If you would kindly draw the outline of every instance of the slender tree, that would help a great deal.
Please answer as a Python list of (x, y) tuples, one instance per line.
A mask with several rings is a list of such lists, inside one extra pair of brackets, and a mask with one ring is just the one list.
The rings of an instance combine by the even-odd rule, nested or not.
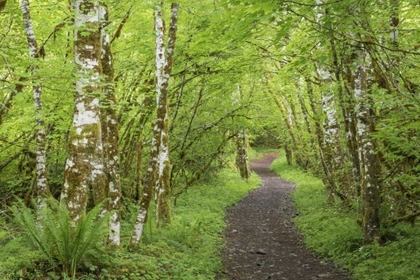
[(162, 13), (157, 12), (155, 19), (155, 30), (157, 35), (156, 42), (156, 67), (157, 85), (156, 89), (158, 97), (157, 106), (157, 115), (155, 128), (160, 132), (160, 143), (158, 159), (158, 171), (156, 185), (156, 215), (157, 225), (161, 226), (171, 221), (170, 198), (170, 172), (169, 149), (169, 129), (168, 106), (168, 89), (169, 79), (172, 71), (173, 57), (175, 48), (178, 14), (179, 5), (176, 3), (172, 3), (171, 8), (171, 15), (168, 36), (167, 50), (165, 53), (164, 40), (164, 22), (162, 19)]
[[(249, 145), (248, 136), (245, 128), (241, 128), (238, 132), (236, 138), (236, 146), (237, 150), (236, 154), (236, 165), (240, 172), (241, 178), (245, 179), (249, 179), (251, 176), (251, 172), (248, 157), (248, 147)], [(237, 97), (235, 94), (233, 97), (233, 102), (235, 106), (241, 104), (242, 96), (242, 90), (240, 85), (237, 85)]]
[(141, 238), (143, 231), (144, 224), (147, 220), (149, 207), (153, 194), (153, 188), (155, 188), (156, 213), (157, 223), (158, 227), (171, 221), (170, 200), (170, 184), (169, 139), (168, 100), (168, 85), (170, 76), (172, 69), (172, 63), (175, 45), (179, 4), (174, 3), (170, 6), (172, 10), (168, 38), (167, 51), (165, 51), (164, 36), (164, 22), (162, 18), (163, 1), (154, 14), (156, 38), (156, 54), (155, 58), (156, 72), (157, 112), (157, 116), (154, 124), (150, 155), (145, 182), (143, 186), (143, 193), (131, 240), (131, 244), (136, 245)]
[(121, 191), (120, 182), (119, 159), (119, 138), (118, 121), (116, 109), (117, 102), (114, 91), (114, 68), (113, 57), (111, 49), (111, 40), (106, 27), (108, 23), (108, 8), (103, 4), (100, 5), (99, 18), (101, 25), (101, 57), (102, 73), (104, 81), (103, 90), (104, 94), (101, 99), (101, 107), (100, 111), (103, 148), (104, 163), (106, 176), (107, 196), (110, 200), (108, 210), (115, 211), (112, 215), (110, 221), (109, 242), (114, 245), (120, 246), (120, 215), (119, 211), (121, 206)]
[(364, 47), (360, 45), (358, 65), (355, 77), (355, 84), (354, 91), (357, 104), (356, 103), (357, 130), (360, 141), (361, 171), (362, 171), (361, 185), (362, 189), (361, 193), (362, 201), (362, 217), (363, 237), (364, 243), (368, 244), (379, 241), (380, 237), (380, 223), (379, 216), (380, 202), (379, 169), (379, 165), (377, 157), (375, 153), (376, 143), (372, 138), (372, 134), (374, 130), (372, 102), (368, 96), (368, 87), (367, 80), (368, 78), (367, 53)]
[[(326, 169), (328, 169), (326, 175), (332, 179), (326, 181), (331, 186), (327, 187), (333, 192), (330, 194), (338, 195), (341, 199), (343, 197), (338, 188), (341, 179), (338, 175), (343, 166), (343, 155), (340, 140), (340, 129), (337, 112), (336, 98), (334, 92), (334, 88), (333, 75), (330, 69), (329, 65), (323, 64), (317, 67), (317, 71), (319, 78), (324, 85), (322, 93), (322, 110), (325, 117), (323, 124), (323, 142), (321, 147), (325, 160)], [(323, 32), (325, 19), (325, 13), (319, 5), (323, 5), (324, 4), (323, 0), (316, 0), (317, 8), (317, 22), (321, 27)], [(329, 201), (331, 201), (335, 198), (329, 194)], [(320, 49), (325, 47), (321, 44), (317, 44)]]
[[(36, 167), (35, 192), (36, 194), (38, 207), (42, 207), (42, 198), (45, 198), (49, 193), (47, 182), (46, 163), (47, 163), (46, 146), (46, 133), (45, 124), (43, 118), (42, 88), (41, 82), (36, 81), (38, 68), (37, 64), (33, 63), (31, 67), (31, 73), (34, 80), (34, 84), (32, 89), (33, 93), (35, 112), (36, 136)], [(39, 53), (38, 46), (32, 23), (30, 12), (29, 0), (21, 0), (21, 7), (24, 26), (27, 39), (30, 58), (39, 59)]]
[(241, 129), (238, 133), (237, 137), (236, 138), (237, 154), (236, 159), (236, 166), (238, 167), (240, 174), (243, 179), (249, 179), (251, 176), (251, 172), (248, 157), (248, 149), (249, 143), (247, 134), (245, 130), (246, 129)]

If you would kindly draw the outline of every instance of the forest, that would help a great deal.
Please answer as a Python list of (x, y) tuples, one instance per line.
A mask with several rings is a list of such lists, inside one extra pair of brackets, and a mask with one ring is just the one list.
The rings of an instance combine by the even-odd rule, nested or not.
[[(272, 169), (294, 183), (310, 175), (321, 180), (321, 192), (306, 190), (306, 198), (298, 190), (295, 198), (297, 205), (309, 197), (324, 201), (320, 207), (331, 209), (325, 219), (344, 215), (353, 226), (351, 230), (343, 223), (330, 230), (345, 233), (337, 241), (328, 231), (310, 235), (322, 222), (314, 217), (316, 202), (310, 201), (306, 212), (302, 210), (297, 224), (312, 249), (352, 270), (359, 263), (387, 255), (392, 262), (383, 261), (374, 269), (365, 268), (359, 275), (411, 265), (413, 269), (385, 278), (381, 276), (355, 279), (420, 279), (419, 268), (420, 228), (416, 221), (420, 213), (420, 65), (420, 2), (413, 0), (201, 0), (194, 1), (115, 0), (0, 0), (0, 263), (0, 279), (213, 279), (222, 269), (218, 255), (222, 241), (224, 209), (238, 201), (259, 184), (259, 178), (250, 170), (249, 161), (267, 149), (278, 151), (283, 157)], [(337, 245), (326, 250), (317, 240)], [(395, 254), (384, 253), (383, 248), (392, 248)], [(339, 244), (344, 244), (342, 253), (338, 253)], [(396, 251), (404, 247), (412, 253)]]

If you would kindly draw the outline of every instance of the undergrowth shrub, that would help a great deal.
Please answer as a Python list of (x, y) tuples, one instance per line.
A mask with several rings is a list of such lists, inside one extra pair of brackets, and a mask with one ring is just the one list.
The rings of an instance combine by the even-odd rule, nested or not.
[[(42, 271), (50, 272), (50, 275), (60, 274), (64, 277), (75, 277), (78, 270), (83, 269), (96, 269), (98, 263), (102, 263), (106, 254), (104, 246), (107, 234), (107, 222), (111, 213), (101, 216), (99, 215), (103, 208), (103, 204), (100, 204), (81, 217), (75, 226), (72, 225), (72, 221), (66, 206), (63, 202), (58, 204), (55, 200), (49, 200), (45, 206), (35, 211), (27, 207), (24, 203), (20, 201), (11, 208), (13, 215), (13, 220), (22, 233), (15, 239), (5, 245), (2, 253), (13, 257), (15, 251), (25, 248), (27, 260), (37, 265), (29, 265), (30, 270), (35, 274), (38, 269), (42, 266)], [(23, 269), (28, 272), (28, 263), (21, 263), (26, 266)], [(16, 270), (16, 275), (23, 272)], [(11, 267), (15, 269), (20, 267)], [(28, 253), (28, 249), (32, 251)]]
[(382, 234), (387, 236), (390, 241), (382, 245), (362, 245), (362, 231), (356, 220), (360, 218), (358, 213), (342, 206), (339, 202), (335, 204), (327, 204), (325, 188), (321, 180), (295, 166), (288, 165), (285, 157), (281, 156), (273, 162), (271, 169), (283, 178), (296, 184), (296, 189), (293, 196), (299, 214), (295, 221), (298, 228), (302, 234), (305, 242), (310, 249), (340, 264), (351, 271), (355, 280), (420, 280), (420, 227), (402, 223), (382, 230)]

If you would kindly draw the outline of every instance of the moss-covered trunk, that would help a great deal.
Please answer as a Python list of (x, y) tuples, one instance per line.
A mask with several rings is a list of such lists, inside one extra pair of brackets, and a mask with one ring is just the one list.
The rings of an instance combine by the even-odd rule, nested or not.
[(236, 165), (240, 172), (241, 178), (245, 179), (249, 179), (251, 175), (251, 172), (248, 157), (248, 146), (249, 146), (247, 133), (246, 133), (245, 129), (242, 129), (238, 134), (236, 138), (237, 155), (236, 158)]
[[(36, 136), (36, 166), (35, 189), (35, 195), (36, 193), (38, 207), (43, 207), (42, 198), (45, 198), (49, 194), (49, 190), (47, 182), (47, 178), (46, 165), (47, 161), (46, 148), (46, 133), (45, 124), (43, 118), (42, 88), (42, 86), (38, 81), (34, 80), (34, 84), (32, 89), (33, 93), (35, 112)], [(28, 44), (29, 54), (31, 58), (38, 59), (39, 57), (39, 52), (35, 35), (31, 19), (29, 0), (21, 0), (21, 8), (24, 26)], [(34, 63), (31, 69), (32, 78), (35, 79), (38, 71), (38, 65)]]
[(361, 175), (361, 185), (362, 217), (363, 239), (365, 244), (368, 244), (380, 241), (380, 220), (379, 213), (381, 201), (380, 196), (380, 188), (378, 178), (380, 171), (380, 167), (378, 157), (375, 152), (376, 146), (376, 142), (372, 137), (374, 130), (374, 123), (373, 102), (368, 95), (367, 77), (368, 69), (367, 65), (368, 55), (364, 47), (360, 46), (358, 53), (358, 66), (355, 75), (355, 80), (354, 91), (356, 102), (356, 106), (357, 130), (360, 143)]
[[(103, 88), (104, 95), (101, 100), (101, 120), (104, 163), (106, 175), (107, 196), (110, 200), (107, 208), (111, 211), (115, 211), (111, 217), (110, 222), (110, 227), (108, 239), (109, 243), (118, 246), (120, 245), (120, 215), (119, 211), (121, 206), (121, 191), (120, 182), (119, 159), (119, 139), (118, 120), (116, 110), (117, 103), (114, 92), (114, 69), (113, 58), (111, 50), (110, 37), (106, 28), (101, 28), (101, 40), (102, 44), (101, 59), (102, 71), (105, 84)], [(106, 5), (101, 5), (100, 10), (100, 22), (108, 22), (108, 13)]]
[(74, 20), (74, 42), (75, 62), (77, 71), (75, 101), (73, 120), (68, 139), (68, 156), (65, 167), (64, 176), (64, 189), (60, 198), (66, 202), (72, 218), (75, 223), (85, 213), (87, 206), (89, 189), (92, 189), (93, 202), (97, 204), (106, 198), (107, 194), (103, 160), (103, 152), (100, 116), (100, 83), (101, 65), (100, 61), (101, 51), (101, 40), (99, 16), (99, 5), (97, 1), (77, 0), (71, 3), (75, 13)]

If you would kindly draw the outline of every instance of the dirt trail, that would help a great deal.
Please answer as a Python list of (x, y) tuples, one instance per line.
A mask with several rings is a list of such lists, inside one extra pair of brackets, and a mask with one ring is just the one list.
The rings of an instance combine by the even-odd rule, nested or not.
[(285, 280), (345, 280), (350, 279), (346, 274), (341, 272), (332, 264), (324, 261), (305, 248), (295, 227), (292, 219), (296, 215), (290, 195), (294, 188), (293, 184), (282, 179), (268, 170), (276, 155), (269, 154), (262, 159), (256, 160), (251, 163), (251, 167), (262, 179), (262, 186), (250, 194), (235, 206), (228, 211), (228, 225), (225, 235), (225, 244), (222, 254), (223, 262), (226, 269), (225, 275), (228, 279), (237, 280), (251, 279), (256, 280), (264, 279)]

